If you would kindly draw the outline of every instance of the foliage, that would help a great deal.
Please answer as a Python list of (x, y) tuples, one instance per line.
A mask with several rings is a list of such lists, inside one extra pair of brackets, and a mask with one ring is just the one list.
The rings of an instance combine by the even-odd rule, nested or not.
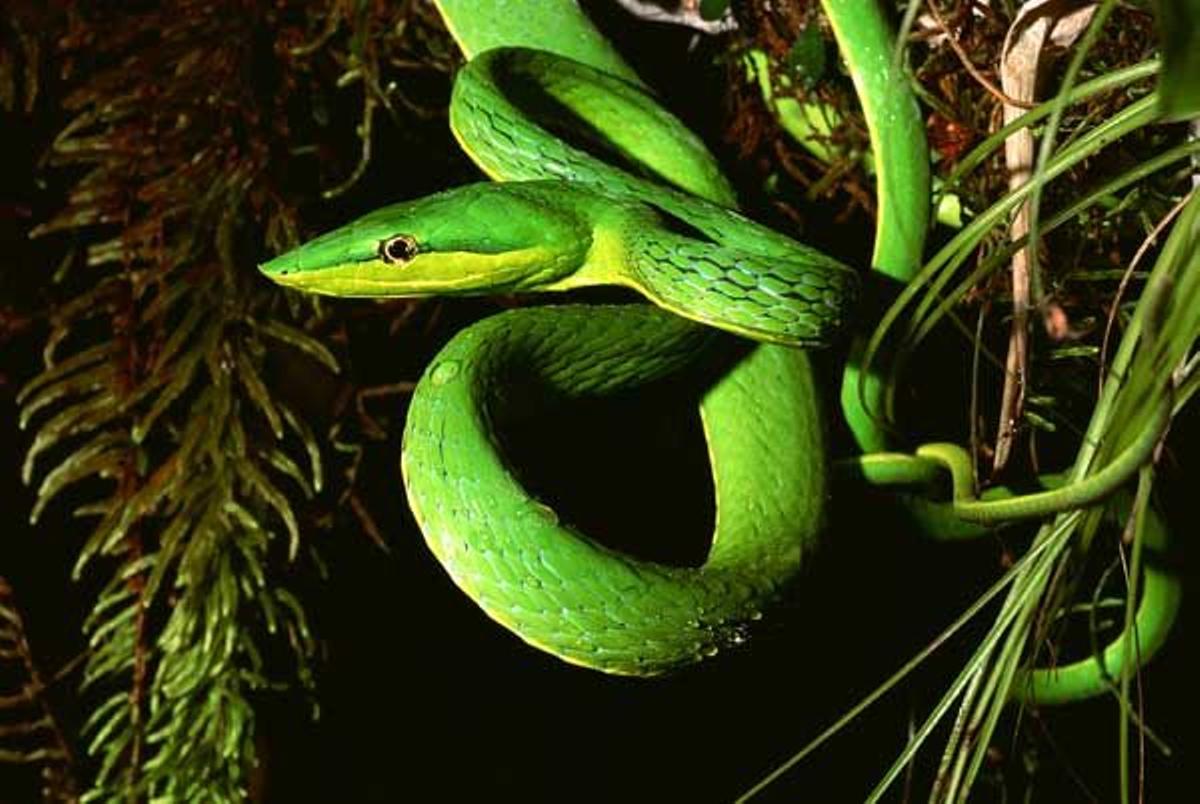
[[(305, 142), (334, 142), (354, 127), (331, 126), (320, 104), (339, 102), (332, 79), (358, 85), (365, 145), (374, 108), (395, 102), (379, 88), (381, 65), (411, 54), (407, 7), (387, 10), (334, 1), (314, 10), (310, 4), (180, 3), (103, 8), (60, 7), (38, 19), (59, 37), (35, 36), (20, 26), (35, 14), (13, 17), (24, 68), (4, 70), (5, 98), (13, 108), (22, 74), (26, 112), (33, 110), (42, 47), (52, 44), (68, 115), (49, 151), (46, 169), (74, 179), (62, 209), (30, 233), (65, 245), (63, 260), (45, 291), (45, 369), (19, 391), (20, 425), (32, 429), (22, 477), (38, 486), (30, 518), (36, 523), (56, 500), (70, 502), (74, 516), (95, 522), (77, 554), (74, 577), (103, 579), (84, 627), (88, 648), (80, 685), (92, 708), (81, 732), (96, 769), (83, 800), (242, 800), (255, 759), (254, 702), (292, 677), (310, 689), (316, 642), (296, 592), (298, 558), (317, 558), (311, 538), (302, 538), (304, 503), (323, 489), (323, 449), (302, 412), (273, 389), (270, 356), (288, 349), (334, 373), (340, 367), (330, 351), (293, 321), (320, 322), (320, 311), (280, 297), (256, 281), (255, 261), (297, 242), (296, 188), (288, 186), (288, 166)], [(362, 168), (345, 171), (351, 183)]]
[(16, 607), (11, 587), (4, 578), (0, 576), (0, 680), (9, 681), (13, 686), (0, 686), (0, 714), (6, 715), (0, 727), (0, 762), (17, 763), (40, 768), (43, 782), (42, 797), (45, 802), (68, 802), (76, 800), (76, 783), (72, 775), (72, 750), (57, 721), (46, 694), (48, 685), (57, 679), (43, 680), (34, 661), (23, 620)]
[[(964, 4), (940, 12), (917, 3), (907, 21), (925, 29), (908, 51), (922, 99), (933, 109), (930, 139), (941, 164), (941, 193), (960, 192), (974, 213), (959, 232), (945, 238), (916, 279), (903, 289), (872, 334), (868, 353), (879, 358), (887, 341), (896, 344), (890, 386), (898, 399), (881, 415), (907, 433), (904, 399), (917, 386), (904, 372), (917, 366), (933, 335), (951, 323), (974, 353), (967, 426), (947, 437), (972, 442), (979, 465), (990, 463), (990, 443), (981, 412), (1003, 361), (995, 356), (995, 308), (1010, 309), (1010, 286), (1002, 270), (1027, 243), (1036, 276), (1040, 247), (1057, 256), (1038, 302), (1046, 327), (1034, 336), (1035, 364), (1020, 379), (1031, 399), (1020, 425), (1037, 466), (1049, 455), (1077, 450), (1071, 480), (1084, 480), (1142, 432), (1164, 404), (1179, 412), (1197, 387), (1195, 344), (1200, 334), (1200, 264), (1196, 258), (1197, 200), (1189, 164), (1200, 148), (1183, 127), (1157, 127), (1159, 103), (1188, 89), (1195, 77), (1180, 66), (1187, 50), (1171, 50), (1194, 33), (1190, 24), (1168, 33), (1158, 97), (1141, 80), (1160, 69), (1157, 62), (1131, 63), (1154, 52), (1145, 9), (1101, 3), (1094, 19), (1047, 100), (997, 132), (997, 90), (964, 58), (995, 64), (1009, 19)], [(1102, 511), (1069, 512), (1042, 527), (1029, 550), (972, 608), (876, 691), (749, 792), (756, 793), (814, 750), (917, 667), (1007, 587), (1008, 595), (957, 675), (868, 797), (877, 801), (898, 781), (939, 726), (950, 730), (930, 795), (932, 801), (963, 801), (974, 792), (992, 755), (1027, 737), (1001, 715), (1012, 710), (1010, 693), (1022, 668), (1045, 659), (1045, 644), (1062, 636), (1073, 612), (1084, 612), (1092, 652), (1105, 644), (1092, 603), (1109, 587), (1083, 591), (1089, 564), (1124, 568), (1124, 628), (1132, 628), (1154, 471), (1144, 468), (1125, 532), (1133, 555), (1098, 534)], [(1110, 679), (1121, 722), (1118, 752), (1122, 799), (1132, 795), (1130, 731), (1165, 754), (1170, 751), (1146, 724), (1140, 698), (1131, 698), (1132, 663)], [(1033, 181), (1012, 190), (1000, 149), (1006, 138), (1029, 125), (1042, 141)], [(1008, 222), (1023, 203), (1031, 203), (1031, 234), (1006, 243)], [(1152, 272), (1135, 273), (1139, 261), (1169, 224), (1173, 229)], [(1108, 366), (1109, 332), (1121, 332), (1117, 355)], [(800, 173), (793, 175), (817, 189), (827, 181)], [(1104, 377), (1101, 393), (1080, 374)]]
[(1164, 119), (1186, 120), (1200, 115), (1200, 3), (1195, 0), (1159, 0), (1156, 4), (1159, 31), (1163, 49), (1164, 75), (1160, 92)]

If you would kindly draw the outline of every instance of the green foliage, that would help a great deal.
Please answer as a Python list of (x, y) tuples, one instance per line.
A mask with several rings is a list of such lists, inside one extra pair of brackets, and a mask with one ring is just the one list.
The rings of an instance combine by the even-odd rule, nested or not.
[(1163, 73), (1159, 88), (1160, 107), (1166, 119), (1181, 120), (1200, 115), (1200, 0), (1157, 0), (1155, 4), (1163, 56)]
[[(99, 773), (85, 799), (133, 798), (240, 800), (253, 754), (252, 692), (266, 687), (257, 634), (265, 624), (289, 637), (303, 676), (313, 651), (302, 609), (280, 605), (285, 589), (264, 583), (270, 547), (282, 534), (298, 540), (294, 513), (268, 457), (290, 446), (279, 426), (269, 439), (254, 434), (257, 413), (276, 426), (279, 413), (261, 403), (266, 393), (257, 368), (265, 349), (251, 320), (267, 312), (263, 298), (244, 289), (233, 244), (242, 221), (257, 221), (252, 206), (277, 219), (291, 211), (270, 207), (255, 183), (263, 158), (222, 135), (232, 112), (206, 110), (188, 70), (217, 67), (225, 87), (236, 92), (240, 41), (213, 42), (218, 27), (195, 14), (149, 15), (129, 29), (160, 28), (165, 45), (186, 54), (174, 74), (153, 68), (169, 52), (118, 37), (109, 44), (117, 65), (94, 76), (75, 96), (77, 115), (55, 142), (55, 162), (85, 169), (67, 207), (38, 233), (84, 229), (116, 219), (125, 222), (114, 238), (87, 246), (80, 261), (98, 280), (55, 314), (45, 370), (19, 394), (22, 424), (37, 424), (23, 470), (27, 480), (41, 476), (32, 521), (69, 486), (97, 478), (110, 480), (110, 493), (76, 511), (100, 519), (78, 554), (75, 576), (89, 569), (111, 576), (85, 626), (90, 650), (82, 684), (101, 701), (84, 727), (88, 751), (100, 760)], [(158, 86), (122, 82), (131, 69), (163, 77)], [(86, 334), (93, 325), (108, 331), (97, 345)], [(147, 91), (160, 98), (152, 107), (139, 101)], [(61, 344), (77, 347), (60, 360)]]
[(823, 78), (826, 70), (827, 58), (824, 39), (817, 24), (810, 24), (798, 33), (792, 46), (788, 52), (786, 60), (792, 74), (801, 85), (808, 89), (815, 87)]
[[(1051, 294), (1044, 307), (1075, 323), (1070, 333), (1035, 327), (1030, 339), (1035, 360), (1022, 378), (1033, 412), (1038, 458), (1056, 451), (1077, 454), (1071, 480), (1080, 482), (1104, 469), (1167, 405), (1176, 415), (1200, 386), (1200, 360), (1194, 351), (1200, 334), (1200, 262), (1196, 246), (1200, 205), (1193, 187), (1199, 145), (1183, 126), (1161, 126), (1162, 100), (1145, 77), (1171, 68), (1171, 41), (1163, 42), (1163, 60), (1131, 64), (1135, 57), (1146, 13), (1108, 0), (1101, 8), (1045, 102), (996, 132), (997, 102), (972, 82), (949, 47), (908, 48), (925, 101), (955, 125), (979, 109), (981, 142), (964, 156), (945, 148), (943, 188), (962, 193), (969, 209), (982, 210), (942, 244), (883, 316), (871, 338), (869, 354), (888, 366), (891, 390), (901, 399), (876, 413), (908, 434), (901, 404), (914, 385), (903, 371), (916, 366), (931, 334), (955, 327), (975, 354), (969, 423), (974, 445), (983, 444), (978, 398), (1006, 367), (995, 351), (996, 309), (1010, 310), (1004, 271), (1015, 253), (1035, 241), (1054, 256)], [(1058, 655), (1046, 656), (1078, 609), (1089, 613), (1087, 640), (1098, 655), (1114, 632), (1099, 632), (1093, 604), (1076, 604), (1089, 562), (1121, 566), (1127, 581), (1120, 604), (1125, 633), (1133, 629), (1155, 472), (1144, 466), (1125, 526), (1129, 554), (1100, 530), (1102, 509), (1062, 514), (1041, 527), (1032, 546), (971, 608), (912, 661), (748, 793), (754, 795), (824, 743), (941, 647), (1003, 589), (1007, 592), (959, 673), (917, 723), (907, 743), (867, 799), (882, 800), (903, 774), (913, 773), (917, 755), (939, 728), (946, 738), (930, 801), (967, 801), (978, 795), (994, 752), (1013, 753), (1029, 738), (1014, 700), (1030, 667), (1072, 661), (1071, 644)], [(1138, 670), (1134, 661), (1113, 669), (1109, 690), (1120, 719), (1119, 762), (1121, 794), (1130, 796), (1132, 772), (1129, 732), (1140, 732), (1150, 746), (1163, 747), (1146, 725), (1130, 680)], [(1000, 148), (1013, 132), (1028, 127), (1041, 142), (1042, 155), (1032, 181), (1012, 191)], [(985, 52), (986, 21), (965, 25), (961, 15), (950, 31), (972, 53)], [(1010, 243), (1009, 221), (1024, 203), (1033, 203), (1033, 234)], [(1164, 231), (1172, 232), (1150, 272), (1135, 270)], [(1159, 92), (1173, 92), (1172, 81), (1195, 84), (1196, 69), (1161, 77)], [(1119, 346), (1110, 364), (1104, 315)], [(998, 50), (1009, 21), (1001, 15), (993, 46)], [(1158, 633), (1140, 639), (1141, 650), (1151, 653)], [(975, 327), (961, 320), (967, 310), (979, 316)], [(1106, 286), (1078, 293), (1078, 281)], [(1110, 263), (1121, 270), (1102, 272), (1090, 266)], [(1099, 395), (1094, 392), (1097, 373), (1106, 380)], [(1039, 229), (1037, 212), (1043, 202), (1047, 210)]]
[(700, 0), (699, 8), (702, 18), (706, 20), (716, 20), (723, 16), (729, 9), (730, 0)]
[[(74, 577), (103, 580), (85, 627), (88, 648), (80, 685), (92, 707), (81, 734), (96, 771), (82, 800), (240, 801), (255, 761), (254, 705), (261, 695), (290, 686), (311, 689), (317, 644), (294, 586), (300, 556), (317, 558), (304, 534), (303, 503), (323, 489), (322, 447), (302, 414), (277, 391), (269, 356), (283, 353), (337, 372), (336, 358), (294, 320), (320, 321), (317, 311), (259, 282), (254, 265), (264, 254), (277, 253), (296, 241), (295, 188), (284, 189), (295, 136), (345, 138), (362, 149), (359, 168), (341, 172), (348, 184), (361, 174), (369, 154), (369, 119), (375, 108), (405, 101), (378, 88), (381, 61), (402, 56), (408, 8), (367, 10), (355, 3), (213, 4), (190, 2), (69, 13), (59, 45), (69, 119), (52, 143), (47, 165), (76, 178), (63, 208), (31, 234), (58, 238), (71, 249), (48, 292), (53, 297), (43, 370), (18, 393), (20, 426), (32, 431), (21, 474), (37, 488), (30, 521), (37, 524), (55, 501), (71, 501), (75, 516), (93, 521), (75, 562)], [(328, 127), (322, 107), (335, 79), (358, 88), (366, 120), (359, 139), (353, 122)], [(0, 662), (24, 654), (19, 619), (0, 597)], [(11, 749), (0, 758), (60, 767), (65, 748)], [(26, 98), (36, 91), (37, 39), (17, 38), (31, 58), (23, 76)], [(0, 69), (0, 99), (10, 109), (21, 96), (13, 69)], [(33, 708), (20, 734), (42, 731), (46, 720)], [(36, 696), (27, 695), (14, 703), (33, 707)]]

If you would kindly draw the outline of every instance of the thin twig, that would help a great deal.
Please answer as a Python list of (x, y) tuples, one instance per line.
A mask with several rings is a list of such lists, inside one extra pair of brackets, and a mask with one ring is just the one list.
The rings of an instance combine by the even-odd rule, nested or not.
[(966, 70), (987, 92), (995, 97), (1003, 104), (1027, 110), (1035, 108), (1037, 104), (1025, 99), (1017, 98), (1006, 93), (979, 70), (952, 31), (939, 10), (936, 3), (931, 0), (926, 4), (934, 19), (945, 34), (947, 42), (955, 53)]
[(979, 308), (972, 351), (969, 427), (970, 452), (973, 470), (974, 493), (979, 494), (979, 458), (982, 441), (980, 432), (979, 395), (980, 357), (982, 349), (984, 326), (990, 303), (985, 301)]
[(1153, 228), (1143, 241), (1134, 255), (1121, 280), (1110, 306), (1099, 355), (1098, 389), (1102, 389), (1106, 374), (1105, 369), (1110, 338), (1121, 300), (1141, 260), (1163, 231), (1182, 210), (1195, 192), (1194, 188), (1171, 208)]
[(327, 200), (335, 198), (343, 194), (356, 184), (365, 173), (372, 157), (372, 135), (374, 116), (379, 101), (368, 86), (364, 86), (364, 100), (361, 121), (357, 129), (361, 144), (360, 158), (351, 173), (340, 183), (322, 191), (321, 196)]

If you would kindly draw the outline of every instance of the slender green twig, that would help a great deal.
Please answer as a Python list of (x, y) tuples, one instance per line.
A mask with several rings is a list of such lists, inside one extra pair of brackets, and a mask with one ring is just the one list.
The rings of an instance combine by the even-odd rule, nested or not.
[[(1000, 593), (1018, 574), (1018, 567), (1031, 560), (1045, 547), (1038, 547), (1027, 553), (946, 628), (918, 653), (878, 687), (791, 757), (741, 795), (737, 801), (746, 801), (758, 794), (839, 732), (923, 663)], [(915, 736), (913, 748), (914, 753), (927, 733)], [(901, 769), (905, 763), (899, 762)]]
[[(868, 376), (870, 367), (884, 340), (898, 321), (905, 308), (913, 301), (927, 283), (935, 279), (944, 268), (948, 273), (962, 263), (983, 238), (1026, 198), (1033, 186), (1031, 181), (1009, 192), (959, 232), (929, 260), (921, 270), (906, 286), (882, 317), (869, 338), (863, 360), (862, 377)], [(1046, 180), (1052, 179), (1087, 158), (1106, 145), (1153, 121), (1156, 113), (1154, 96), (1148, 96), (1127, 107), (1097, 127), (1052, 160), (1047, 167)], [(863, 387), (860, 381), (859, 392), (862, 400)], [(943, 284), (950, 281), (946, 278), (938, 281)]]
[[(1140, 666), (1140, 656), (1137, 650), (1139, 642), (1136, 638), (1135, 619), (1136, 604), (1142, 563), (1146, 513), (1149, 503), (1154, 474), (1153, 467), (1147, 464), (1140, 473), (1137, 491), (1132, 513), (1133, 521), (1133, 555), (1127, 581), (1124, 632), (1135, 634), (1134, 650), (1127, 651), (1120, 669), (1120, 689), (1117, 698), (1123, 702), (1129, 702), (1129, 683), (1135, 669)], [(1126, 708), (1122, 706), (1119, 710), (1118, 737), (1119, 765), (1119, 775), (1122, 803), (1129, 804), (1129, 726), (1131, 718), (1126, 715)], [(1144, 738), (1140, 738), (1139, 745), (1144, 767)]]

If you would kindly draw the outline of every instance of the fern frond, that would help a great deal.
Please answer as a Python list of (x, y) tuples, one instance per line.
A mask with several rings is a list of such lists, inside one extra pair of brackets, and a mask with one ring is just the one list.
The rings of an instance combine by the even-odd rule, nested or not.
[(43, 800), (68, 802), (75, 799), (75, 782), (73, 776), (73, 756), (47, 699), (47, 684), (39, 671), (27, 638), (24, 622), (17, 609), (12, 586), (0, 575), (0, 680), (8, 680), (12, 687), (0, 682), (0, 713), (4, 714), (0, 726), (0, 763), (27, 765), (39, 769), (43, 780)]

